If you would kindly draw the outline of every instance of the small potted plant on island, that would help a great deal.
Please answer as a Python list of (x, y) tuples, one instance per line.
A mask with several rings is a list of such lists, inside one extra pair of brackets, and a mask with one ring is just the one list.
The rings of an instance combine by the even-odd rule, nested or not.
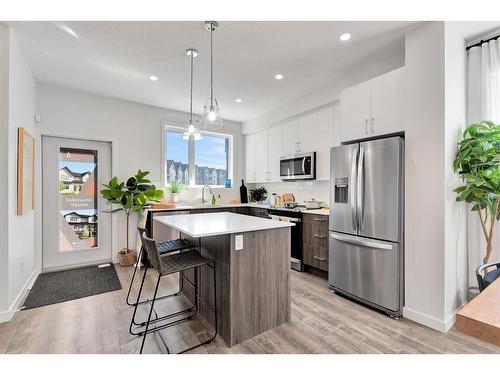
[(131, 214), (135, 212), (139, 213), (149, 206), (151, 201), (160, 201), (163, 196), (163, 191), (151, 184), (151, 181), (145, 178), (149, 173), (149, 171), (143, 171), (139, 170), (136, 175), (131, 177), (126, 182), (120, 182), (116, 176), (111, 179), (108, 184), (102, 184), (106, 188), (101, 191), (101, 195), (112, 205), (119, 205), (119, 207), (114, 209), (112, 208), (106, 212), (112, 213), (120, 211), (124, 212), (126, 216), (126, 248), (119, 251), (119, 260), (121, 266), (132, 266), (136, 261), (136, 257), (135, 250), (130, 249), (129, 240), (129, 222)]
[(182, 190), (184, 190), (185, 187), (186, 186), (179, 182), (172, 182), (167, 186), (167, 190), (171, 193), (171, 199), (172, 203), (178, 203), (179, 199), (179, 195)]

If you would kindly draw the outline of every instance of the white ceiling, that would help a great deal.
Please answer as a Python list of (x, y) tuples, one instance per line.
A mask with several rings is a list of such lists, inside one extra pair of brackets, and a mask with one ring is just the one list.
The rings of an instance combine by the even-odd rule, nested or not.
[[(189, 60), (184, 51), (191, 46), (199, 50), (199, 56), (195, 60), (195, 76), (194, 111), (201, 113), (204, 102), (209, 94), (209, 34), (202, 21), (184, 22), (9, 22), (37, 80), (41, 82), (48, 82), (104, 95), (184, 111), (188, 111), (189, 85)], [(404, 32), (416, 23), (409, 22), (221, 22), (214, 36), (215, 92), (224, 118), (237, 121), (246, 121), (292, 100), (296, 99), (330, 83), (353, 66), (369, 60), (377, 54), (404, 54)], [(339, 36), (346, 32), (352, 33), (352, 39), (346, 43), (339, 40)], [(283, 73), (284, 79), (280, 81), (274, 79), (275, 73)], [(154, 83), (147, 78), (152, 74), (160, 79)], [(241, 97), (244, 101), (239, 104), (234, 101)]]

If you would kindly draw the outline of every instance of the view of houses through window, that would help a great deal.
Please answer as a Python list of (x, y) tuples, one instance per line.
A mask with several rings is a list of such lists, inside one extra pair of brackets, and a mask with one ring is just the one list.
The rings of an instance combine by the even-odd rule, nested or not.
[[(225, 186), (226, 179), (228, 178), (229, 154), (229, 147), (230, 137), (223, 135), (217, 135), (209, 133), (203, 133), (202, 139), (197, 141), (183, 139), (180, 130), (167, 128), (165, 133), (166, 143), (165, 181), (169, 183), (174, 181), (189, 185), (190, 181), (189, 166), (194, 164), (194, 184), (201, 186), (205, 185), (218, 186)], [(194, 160), (190, 160), (189, 156), (191, 147), (194, 152)]]

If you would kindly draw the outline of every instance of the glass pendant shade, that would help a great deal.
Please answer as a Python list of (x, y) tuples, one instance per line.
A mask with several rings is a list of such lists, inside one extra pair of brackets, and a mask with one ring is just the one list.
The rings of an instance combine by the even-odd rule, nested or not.
[(183, 133), (182, 138), (186, 140), (194, 139), (195, 140), (200, 140), (202, 137), (201, 132), (197, 128), (194, 123), (192, 105), (193, 107), (193, 65), (194, 67), (193, 59), (199, 54), (196, 50), (191, 48), (191, 49), (186, 50), (186, 55), (190, 57), (190, 107), (188, 116), (188, 120)]
[(223, 126), (222, 119), (220, 115), (220, 112), (217, 100), (214, 98), (209, 97), (205, 104), (203, 113), (202, 118), (202, 122), (204, 129), (209, 130), (214, 130), (221, 129)]

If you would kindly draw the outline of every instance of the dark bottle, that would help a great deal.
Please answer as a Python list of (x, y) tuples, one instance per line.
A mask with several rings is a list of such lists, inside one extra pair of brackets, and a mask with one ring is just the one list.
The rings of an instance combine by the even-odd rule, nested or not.
[(248, 203), (248, 193), (247, 188), (244, 183), (244, 181), (243, 179), (241, 180), (242, 184), (240, 187), (240, 199), (241, 203)]

